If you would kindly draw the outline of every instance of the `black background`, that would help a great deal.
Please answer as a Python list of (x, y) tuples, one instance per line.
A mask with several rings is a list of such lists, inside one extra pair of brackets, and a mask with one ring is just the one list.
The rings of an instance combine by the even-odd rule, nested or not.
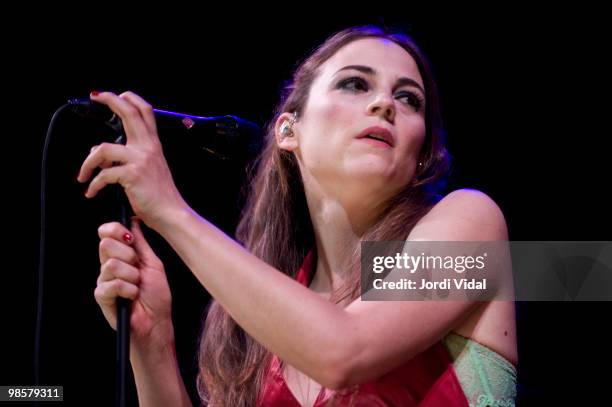
[[(175, 8), (165, 19), (98, 14), (47, 16), (39, 9), (36, 18), (16, 12), (18, 24), (2, 33), (5, 40), (3, 131), (3, 265), (0, 385), (32, 385), (39, 231), (40, 164), (45, 133), (53, 112), (70, 97), (84, 97), (92, 90), (135, 91), (158, 108), (201, 115), (235, 114), (263, 125), (270, 116), (280, 89), (296, 62), (330, 34), (349, 25), (381, 22), (408, 30), (432, 62), (437, 76), (454, 168), (450, 188), (476, 187), (490, 195), (504, 211), (512, 240), (610, 240), (609, 217), (608, 131), (604, 82), (605, 31), (596, 17), (598, 11), (532, 14), (531, 10), (480, 11), (447, 20), (430, 14), (353, 12), (308, 15), (291, 11), (275, 16), (237, 17), (237, 10), (207, 13)], [(112, 405), (114, 398), (114, 333), (107, 325), (92, 296), (98, 271), (96, 226), (112, 218), (107, 209), (108, 196), (88, 202), (81, 196), (85, 188), (74, 180), (82, 160), (104, 132), (74, 117), (61, 117), (49, 151), (48, 244), (45, 278), (42, 361), (42, 383), (63, 386), (67, 405)], [(609, 341), (604, 331), (609, 320), (610, 303), (519, 303), (518, 310), (520, 405), (578, 404), (605, 399)], [(193, 156), (169, 159), (182, 192), (199, 212), (231, 235), (238, 211), (236, 197), (244, 167), (234, 164), (220, 165)], [(173, 309), (180, 366), (189, 390), (195, 402), (196, 349), (209, 295), (160, 238), (149, 233), (155, 248), (165, 262), (173, 294)]]

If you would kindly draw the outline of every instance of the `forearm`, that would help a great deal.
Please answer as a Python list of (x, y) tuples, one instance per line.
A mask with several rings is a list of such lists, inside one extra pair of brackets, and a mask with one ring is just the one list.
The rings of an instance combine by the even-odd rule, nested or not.
[(143, 347), (131, 346), (130, 359), (134, 375), (140, 406), (178, 406), (183, 407), (192, 405), (181, 376), (176, 357), (174, 339), (162, 345)]
[(337, 368), (342, 348), (338, 333), (346, 332), (347, 318), (345, 311), (307, 289), (300, 284), (250, 253), (224, 233), (189, 209), (180, 209), (152, 227), (165, 238), (208, 291), (246, 332), (280, 358), (324, 385), (335, 378), (333, 369)]

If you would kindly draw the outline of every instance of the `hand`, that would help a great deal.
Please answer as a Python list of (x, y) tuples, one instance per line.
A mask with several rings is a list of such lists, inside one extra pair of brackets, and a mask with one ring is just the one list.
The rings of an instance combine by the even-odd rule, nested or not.
[(100, 239), (99, 252), (101, 269), (94, 295), (105, 317), (112, 328), (116, 329), (117, 318), (116, 305), (117, 296), (133, 300), (130, 319), (131, 339), (137, 343), (156, 341), (160, 344), (173, 338), (171, 315), (171, 294), (162, 263), (146, 241), (137, 220), (133, 219), (131, 232), (118, 222), (107, 223), (100, 226), (98, 230)]
[(95, 168), (100, 167), (101, 171), (91, 182), (85, 194), (86, 198), (92, 198), (107, 185), (117, 183), (123, 187), (134, 213), (148, 225), (153, 226), (169, 209), (186, 206), (174, 183), (159, 140), (152, 107), (139, 96), (131, 92), (126, 92), (118, 96), (110, 92), (91, 93), (91, 100), (105, 104), (121, 118), (126, 135), (126, 145), (104, 143), (93, 149), (83, 163), (77, 178), (78, 182), (86, 182), (92, 175)]

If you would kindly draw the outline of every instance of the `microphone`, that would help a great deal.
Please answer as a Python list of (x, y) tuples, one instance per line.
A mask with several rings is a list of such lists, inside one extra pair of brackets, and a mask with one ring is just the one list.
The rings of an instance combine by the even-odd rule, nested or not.
[[(174, 143), (183, 144), (187, 143), (211, 154), (220, 159), (225, 160), (229, 158), (236, 159), (242, 159), (253, 157), (261, 148), (262, 137), (260, 128), (257, 124), (233, 115), (213, 116), (197, 116), (157, 109), (153, 109), (159, 136), (165, 146)], [(119, 134), (123, 134), (123, 127), (121, 119), (106, 105), (86, 99), (69, 99), (68, 103), (72, 111), (81, 117), (103, 123)]]

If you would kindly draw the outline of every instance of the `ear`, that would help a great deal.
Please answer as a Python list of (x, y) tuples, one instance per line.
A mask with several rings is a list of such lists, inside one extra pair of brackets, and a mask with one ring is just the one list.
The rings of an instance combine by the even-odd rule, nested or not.
[[(278, 147), (285, 150), (290, 151), (294, 151), (298, 146), (298, 140), (295, 123), (291, 124), (293, 122), (294, 118), (293, 114), (286, 112), (280, 115), (277, 120), (275, 124), (275, 136)], [(286, 134), (282, 134), (281, 129), (284, 127), (288, 126), (289, 124), (291, 132), (290, 135)]]

